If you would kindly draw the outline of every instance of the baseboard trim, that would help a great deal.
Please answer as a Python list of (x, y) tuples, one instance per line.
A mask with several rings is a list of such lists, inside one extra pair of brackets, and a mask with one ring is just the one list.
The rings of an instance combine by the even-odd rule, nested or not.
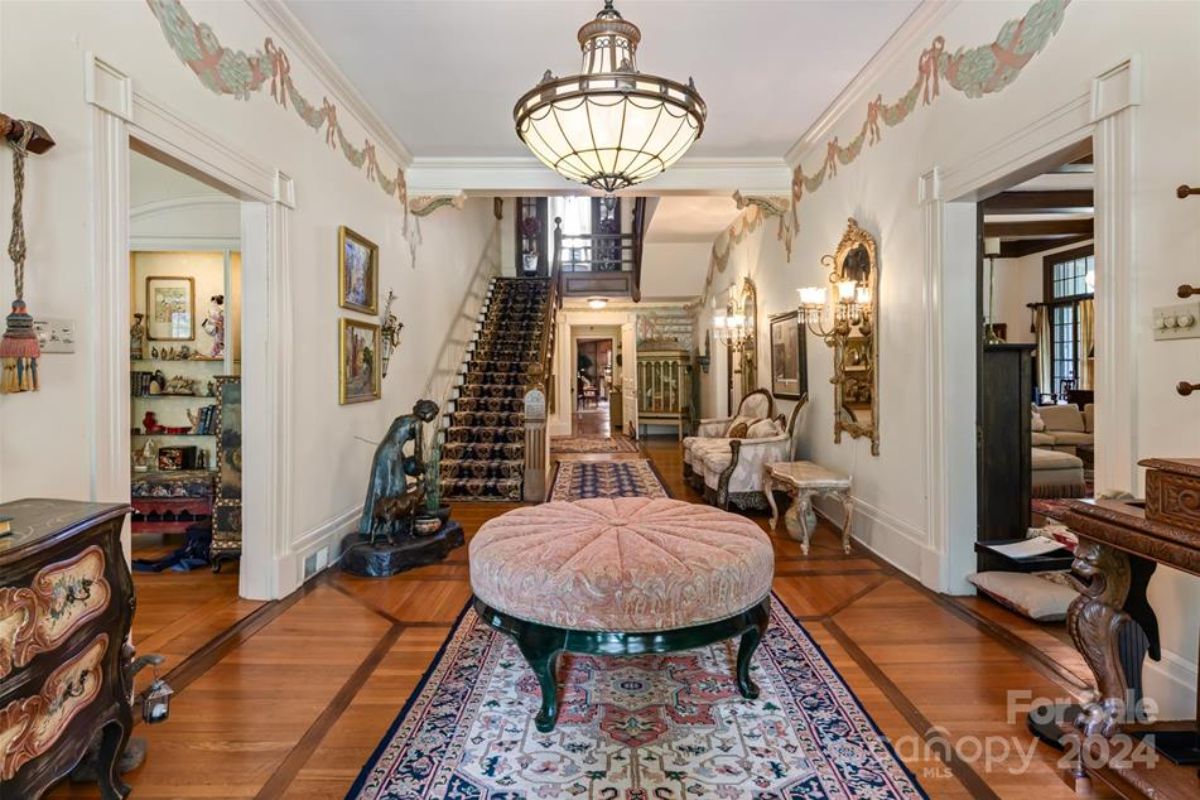
[(1146, 696), (1152, 697), (1159, 706), (1158, 713), (1161, 720), (1194, 719), (1197, 700), (1196, 688), (1198, 677), (1197, 665), (1180, 655), (1164, 649), (1161, 661), (1145, 660), (1143, 668), (1143, 682)]
[[(919, 538), (920, 530), (872, 505), (855, 498), (855, 523), (852, 538), (875, 555), (934, 591), (938, 591), (941, 559), (940, 554)], [(818, 499), (813, 503), (814, 511), (838, 531), (842, 531), (844, 519), (840, 504)]]

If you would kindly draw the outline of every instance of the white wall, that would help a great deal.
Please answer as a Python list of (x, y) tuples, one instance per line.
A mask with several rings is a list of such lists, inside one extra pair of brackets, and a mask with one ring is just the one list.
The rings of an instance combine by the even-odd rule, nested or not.
[[(482, 292), (472, 277), (497, 265), (499, 236), (488, 198), (471, 199), (462, 211), (444, 209), (421, 221), (422, 244), (414, 267), (405, 235), (401, 206), (301, 121), (292, 108), (275, 104), (267, 88), (243, 101), (208, 91), (168, 46), (158, 22), (145, 3), (122, 2), (0, 3), (0, 91), (5, 113), (42, 122), (59, 143), (49, 154), (29, 158), (26, 220), (30, 254), (26, 296), (33, 314), (71, 318), (78, 322), (79, 344), (76, 354), (43, 358), (41, 392), (0, 397), (0, 501), (24, 496), (93, 497), (96, 475), (88, 449), (94, 436), (89, 408), (97, 376), (87, 354), (99, 328), (92, 287), (91, 136), (93, 108), (85, 101), (84, 53), (90, 51), (130, 76), (136, 91), (155, 99), (199, 130), (233, 146), (239, 154), (294, 179), (296, 201), (287, 240), (294, 312), (292, 462), (283, 466), (293, 504), (287, 550), (276, 557), (295, 561), (351, 526), (364, 494), (373, 445), (395, 415), (407, 412), (423, 392), (438, 397), (449, 374), (447, 338), (473, 317)], [(400, 296), (394, 310), (406, 327), (384, 383), (382, 401), (343, 407), (337, 404), (337, 318), (356, 315), (339, 309), (336, 295), (337, 227), (347, 224), (381, 246), (380, 303), (390, 287)], [(254, 51), (270, 36), (286, 47), (286, 35), (270, 29), (247, 4), (190, 2), (185, 6), (227, 46)], [(291, 75), (302, 92), (319, 102), (324, 95), (339, 106), (339, 120), (350, 140), (360, 144), (367, 134), (337, 90), (321, 83), (298, 50), (290, 49)], [(7, 209), (13, 195), (6, 157), (0, 167), (0, 204)], [(376, 140), (379, 159), (386, 173), (394, 173), (398, 157)], [(5, 307), (12, 295), (11, 273), (5, 269), (0, 288)]]
[[(1200, 455), (1200, 402), (1178, 397), (1171, 389), (1179, 379), (1200, 379), (1200, 341), (1154, 343), (1150, 334), (1151, 307), (1171, 303), (1176, 284), (1193, 282), (1200, 257), (1200, 205), (1175, 199), (1174, 186), (1200, 173), (1200, 149), (1177, 144), (1200, 126), (1200, 108), (1194, 89), (1200, 82), (1200, 52), (1194, 47), (1194, 32), (1200, 28), (1200, 4), (1161, 2), (1072, 3), (1060, 31), (1012, 84), (999, 94), (970, 99), (944, 85), (933, 107), (918, 105), (904, 125), (883, 129), (882, 140), (799, 203), (799, 232), (789, 264), (769, 225), (745, 240), (732, 254), (729, 268), (717, 278), (717, 292), (749, 274), (758, 283), (760, 320), (794, 305), (796, 287), (823, 283), (827, 277), (818, 260), (835, 247), (851, 215), (878, 238), (880, 265), (880, 398), (881, 456), (871, 457), (867, 439), (832, 441), (832, 359), (828, 348), (810, 336), (808, 350), (809, 384), (813, 406), (806, 420), (805, 444), (816, 461), (852, 474), (861, 514), (856, 515), (855, 534), (904, 569), (937, 586), (926, 565), (942, 561), (944, 544), (931, 540), (925, 455), (932, 437), (927, 414), (931, 365), (926, 357), (925, 265), (927, 234), (917, 192), (919, 178), (933, 169), (960, 166), (1014, 132), (1044, 123), (1050, 112), (1089, 92), (1094, 78), (1134, 56), (1141, 70), (1141, 104), (1135, 110), (1134, 258), (1137, 266), (1133, 296), (1140, 330), (1136, 338), (1137, 444), (1140, 457)], [(1200, 582), (1160, 567), (1150, 589), (1162, 628), (1165, 663), (1147, 667), (1147, 689), (1170, 714), (1192, 713)], [(911, 87), (922, 44), (943, 33), (948, 52), (992, 41), (1003, 22), (1025, 14), (1029, 3), (960, 4), (892, 61), (844, 107), (849, 110), (826, 131), (846, 142), (858, 132), (867, 102), (881, 92), (887, 103)], [(964, 386), (964, 402), (973, 407), (974, 372), (945, 375), (951, 393)], [(824, 139), (800, 156), (808, 171), (816, 170), (824, 156)], [(709, 382), (721, 381), (715, 359)]]
[(643, 300), (690, 298), (701, 294), (711, 255), (711, 242), (646, 242), (644, 246), (641, 286)]

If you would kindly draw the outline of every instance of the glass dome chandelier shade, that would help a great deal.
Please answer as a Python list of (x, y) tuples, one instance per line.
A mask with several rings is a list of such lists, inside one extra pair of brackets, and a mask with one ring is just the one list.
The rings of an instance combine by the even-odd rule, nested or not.
[(707, 109), (690, 78), (687, 85), (637, 71), (636, 53), (641, 31), (612, 8), (612, 0), (607, 0), (603, 11), (579, 29), (578, 38), (583, 54), (581, 74), (556, 79), (548, 70), (540, 83), (520, 98), (513, 110), (517, 135), (540, 161), (568, 179), (611, 193), (651, 178), (673, 165), (703, 133)]

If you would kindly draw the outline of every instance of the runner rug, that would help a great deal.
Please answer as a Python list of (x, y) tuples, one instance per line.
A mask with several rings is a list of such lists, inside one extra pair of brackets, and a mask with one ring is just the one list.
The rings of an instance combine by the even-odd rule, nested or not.
[(559, 461), (549, 499), (570, 501), (588, 498), (641, 497), (671, 497), (669, 492), (649, 459), (623, 459), (611, 461)]
[(755, 702), (741, 698), (734, 681), (735, 641), (668, 655), (612, 658), (563, 654), (557, 668), (563, 691), (559, 722), (552, 733), (540, 734), (533, 725), (540, 697), (537, 681), (511, 638), (479, 623), (473, 608), (465, 610), (439, 655), (347, 795), (352, 800), (429, 800), (447, 798), (670, 800), (789, 800), (793, 798), (922, 798), (927, 797), (829, 661), (778, 598), (774, 596), (770, 628), (755, 657), (751, 674), (762, 692)]
[(637, 444), (626, 436), (620, 435), (609, 437), (551, 437), (551, 452), (555, 454), (619, 453), (627, 453), (637, 452)]

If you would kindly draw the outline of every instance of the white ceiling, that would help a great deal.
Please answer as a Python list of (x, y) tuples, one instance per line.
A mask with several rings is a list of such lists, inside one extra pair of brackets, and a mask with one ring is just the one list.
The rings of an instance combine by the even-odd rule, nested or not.
[(704, 242), (711, 243), (733, 219), (738, 212), (735, 202), (731, 196), (701, 196), (670, 195), (659, 198), (644, 239), (650, 243)]
[[(513, 132), (512, 109), (517, 98), (539, 80), (546, 68), (561, 76), (579, 71), (578, 28), (601, 8), (601, 0), (285, 0), (288, 7), (415, 157), (499, 157), (528, 155)], [(679, 80), (692, 76), (709, 108), (708, 124), (691, 154), (709, 157), (781, 157), (918, 5), (917, 0), (715, 0), (704, 2), (661, 0), (618, 0), (617, 9), (644, 34), (638, 55), (640, 70)]]

